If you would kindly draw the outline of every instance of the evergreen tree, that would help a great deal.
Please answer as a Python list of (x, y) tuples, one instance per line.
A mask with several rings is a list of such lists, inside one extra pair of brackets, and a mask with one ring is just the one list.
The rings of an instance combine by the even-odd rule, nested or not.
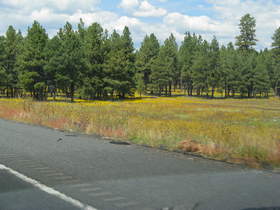
[(83, 82), (82, 95), (88, 98), (93, 98), (102, 97), (104, 93), (103, 94), (104, 82), (104, 72), (103, 67), (105, 60), (106, 49), (104, 48), (105, 38), (106, 38), (102, 28), (98, 23), (93, 23), (86, 31), (84, 37), (84, 47), (83, 49), (85, 53), (86, 63), (86, 71), (83, 78)]
[(46, 82), (48, 86), (48, 92), (51, 93), (52, 97), (55, 99), (57, 93), (57, 89), (58, 87), (57, 81), (59, 77), (59, 72), (58, 70), (60, 69), (63, 62), (62, 59), (63, 50), (61, 45), (61, 41), (58, 36), (55, 36), (47, 42), (46, 47), (44, 53), (45, 53), (46, 61), (46, 66), (45, 64), (44, 69), (46, 76)]
[(147, 90), (148, 85), (151, 81), (150, 74), (151, 76), (151, 66), (153, 61), (158, 55), (160, 46), (159, 42), (154, 34), (149, 35), (151, 36), (145, 36), (145, 37), (138, 52), (137, 51), (136, 62), (136, 67), (139, 74), (143, 74), (143, 78), (145, 86), (145, 90)]
[(254, 71), (256, 63), (256, 53), (253, 47), (256, 45), (256, 22), (255, 18), (250, 15), (251, 14), (246, 14), (241, 18), (239, 26), (240, 30), (240, 35), (236, 37), (236, 45), (240, 51), (240, 52), (243, 56), (242, 60), (241, 75), (241, 79), (240, 86), (239, 88), (242, 96), (247, 92), (248, 97), (251, 97), (254, 91)]
[(185, 89), (183, 90), (187, 90), (189, 96), (191, 96), (193, 91), (193, 74), (192, 69), (197, 52), (199, 50), (201, 43), (201, 37), (197, 37), (195, 34), (191, 35), (190, 33), (186, 33), (183, 41), (180, 47), (178, 55), (178, 64), (180, 69), (181, 75), (180, 73), (181, 87)]
[(253, 96), (254, 90), (255, 81), (254, 79), (256, 63), (257, 54), (256, 52), (252, 52), (244, 56), (242, 54), (241, 63), (241, 77), (240, 81), (239, 90), (241, 94), (241, 96), (245, 96), (246, 92), (249, 98)]
[(111, 97), (117, 96), (123, 98), (127, 95), (133, 95), (135, 91), (141, 93), (150, 91), (154, 94), (170, 96), (172, 92), (172, 87), (184, 89), (189, 95), (193, 95), (193, 89), (200, 95), (215, 96), (215, 91), (224, 92), (225, 97), (234, 97), (237, 92), (242, 96), (267, 96), (272, 86), (276, 94), (280, 95), (280, 27), (276, 30), (273, 36), (272, 49), (258, 52), (253, 49), (257, 42), (255, 32), (256, 20), (248, 14), (240, 18), (240, 35), (236, 37), (237, 51), (231, 43), (220, 48), (216, 37), (209, 43), (200, 36), (194, 34), (186, 33), (179, 50), (175, 38), (172, 33), (165, 41), (162, 47), (154, 34), (145, 37), (139, 50), (135, 53), (129, 28), (125, 27), (121, 35), (114, 31), (109, 38), (108, 31), (104, 31), (100, 24), (94, 23), (87, 28), (81, 18), (76, 31), (72, 27), (69, 22), (52, 39), (48, 39), (48, 35), (40, 24), (35, 21), (24, 38), (10, 25), (5, 36), (0, 36), (0, 92), (10, 97), (18, 96), (20, 86), (36, 100), (45, 100), (49, 91), (55, 98), (57, 90), (64, 92), (73, 101), (75, 95), (88, 99)]
[(253, 77), (254, 88), (253, 92), (255, 97), (257, 93), (259, 93), (261, 97), (263, 93), (267, 96), (270, 88), (270, 84), (269, 77), (266, 64), (265, 62), (265, 58), (263, 54), (260, 54), (258, 57), (256, 62), (255, 73)]
[(86, 30), (85, 24), (81, 18), (80, 21), (78, 24), (78, 34), (81, 41), (82, 42), (86, 41), (85, 40)]
[(270, 73), (270, 78), (272, 87), (276, 95), (280, 96), (280, 26), (275, 32), (272, 38), (273, 42), (272, 43), (272, 59), (273, 67), (271, 72)]
[(197, 95), (201, 95), (204, 91), (208, 97), (209, 87), (209, 82), (210, 58), (210, 48), (209, 44), (205, 39), (204, 41), (200, 47), (201, 48), (197, 51), (196, 56), (194, 60), (194, 63), (192, 67), (193, 77), (194, 88), (196, 89), (197, 93)]
[(159, 54), (156, 59), (153, 60), (151, 67), (152, 72), (151, 74), (151, 78), (152, 82), (151, 86), (153, 90), (153, 92), (157, 93), (160, 97), (164, 91), (166, 96), (168, 95), (168, 87), (172, 79), (170, 75), (170, 72), (168, 68), (168, 59), (166, 55), (166, 50), (165, 46), (161, 46), (159, 53)]
[(256, 45), (257, 38), (256, 40), (256, 22), (255, 18), (250, 15), (251, 14), (246, 14), (241, 18), (239, 26), (240, 30), (240, 35), (236, 37), (236, 45), (240, 50), (247, 51), (251, 50), (254, 48), (252, 47)]
[(180, 70), (178, 64), (178, 46), (176, 42), (176, 40), (173, 34), (171, 34), (164, 44), (165, 51), (166, 61), (167, 68), (169, 72), (170, 78), (171, 79), (169, 83), (169, 93), (171, 96), (171, 91), (172, 85), (173, 83), (174, 89), (179, 84), (180, 80)]
[(67, 22), (63, 29), (61, 29), (58, 35), (61, 42), (61, 47), (60, 64), (58, 67), (58, 72), (56, 77), (57, 79), (58, 86), (65, 91), (70, 98), (73, 103), (74, 97), (75, 90), (81, 87), (83, 72), (85, 64), (84, 58), (84, 54), (82, 48), (82, 44), (78, 34), (73, 29), (71, 24)]
[(239, 89), (241, 74), (241, 55), (240, 57), (238, 51), (235, 50), (233, 45), (234, 44), (230, 43), (226, 47), (222, 47), (220, 51), (220, 58), (219, 65), (221, 78), (221, 82), (220, 86), (221, 86), (225, 93), (225, 97), (231, 96), (230, 95), (231, 92), (232, 94), (233, 98)]
[(21, 40), (21, 34), (18, 34), (15, 29), (11, 26), (9, 26), (7, 31), (6, 34), (5, 43), (5, 47), (4, 52), (5, 50), (5, 56), (3, 65), (6, 71), (6, 75), (7, 81), (6, 79), (7, 87), (7, 96), (10, 97), (14, 97), (15, 95), (18, 82), (18, 74), (16, 70), (16, 58), (19, 53)]
[(23, 47), (19, 56), (17, 56), (17, 65), (19, 73), (19, 79), (21, 84), (25, 90), (31, 92), (32, 98), (39, 100), (43, 100), (46, 98), (46, 94), (47, 84), (45, 83), (46, 77), (44, 70), (44, 66), (46, 63), (44, 52), (46, 44), (48, 40), (48, 36), (44, 28), (35, 20), (31, 28), (28, 28), (28, 32), (26, 37), (23, 43)]
[(209, 86), (210, 86), (212, 90), (211, 93), (211, 97), (214, 98), (215, 89), (219, 86), (221, 75), (221, 74), (219, 66), (219, 61), (220, 53), (219, 44), (216, 38), (217, 37), (214, 37), (210, 45), (209, 60), (210, 58), (209, 69), (210, 67), (209, 74)]
[(160, 51), (158, 57), (153, 61), (152, 66), (152, 83), (153, 89), (155, 89), (158, 94), (161, 95), (163, 90), (164, 92), (165, 90), (165, 95), (171, 95), (172, 82), (179, 78), (177, 70), (178, 70), (177, 48), (177, 45), (174, 36), (171, 34), (169, 38), (165, 40), (164, 44), (160, 49)]
[(8, 75), (8, 74), (5, 67), (5, 38), (4, 36), (0, 36), (0, 88), (3, 90), (0, 92), (4, 92), (3, 89), (5, 89), (8, 84), (7, 83), (8, 77), (7, 79)]
[(128, 27), (125, 27), (121, 36), (115, 31), (112, 34), (110, 40), (110, 51), (106, 57), (106, 61), (104, 66), (105, 76), (104, 80), (106, 84), (105, 91), (109, 93), (112, 96), (117, 95), (121, 98), (124, 98), (126, 94), (131, 94), (131, 90), (135, 87), (135, 83), (134, 79), (135, 73), (135, 67), (134, 63), (135, 59), (133, 44), (130, 33)]

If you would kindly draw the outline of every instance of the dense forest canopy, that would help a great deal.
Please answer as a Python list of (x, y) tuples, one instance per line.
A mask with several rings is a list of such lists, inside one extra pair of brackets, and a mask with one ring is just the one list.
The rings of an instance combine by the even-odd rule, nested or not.
[(180, 89), (187, 95), (214, 97), (216, 91), (223, 93), (224, 97), (267, 97), (270, 92), (280, 96), (280, 27), (276, 30), (272, 38), (272, 48), (258, 51), (254, 48), (257, 42), (256, 31), (256, 20), (249, 13), (241, 18), (239, 26), (240, 33), (236, 38), (235, 44), (229, 43), (225, 46), (220, 44), (214, 36), (210, 42), (205, 40), (199, 35), (186, 32), (183, 42), (178, 46), (175, 38), (172, 33), (162, 45), (154, 34), (146, 35), (139, 49), (135, 51), (129, 28), (125, 27), (121, 35), (116, 31), (109, 35), (108, 31), (103, 29), (98, 23), (94, 23), (87, 28), (81, 19), (78, 25), (78, 30), (74, 30), (70, 23), (66, 23), (64, 27), (60, 29), (56, 36), (49, 38), (45, 30), (36, 20), (29, 29), (25, 37), (11, 26), (7, 30), (6, 34), (0, 37), (0, 88), (1, 94), (7, 97), (19, 97), (30, 96), (37, 100), (46, 100), (49, 95), (55, 97), (58, 93), (62, 93), (73, 101), (75, 96), (86, 99), (107, 98), (123, 98), (134, 93), (171, 96), (173, 91)]

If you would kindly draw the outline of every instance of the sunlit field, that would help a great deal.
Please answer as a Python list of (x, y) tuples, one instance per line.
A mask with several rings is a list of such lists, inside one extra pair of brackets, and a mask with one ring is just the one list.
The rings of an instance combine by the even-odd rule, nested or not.
[(89, 134), (97, 134), (101, 136), (125, 140), (138, 144), (196, 153), (204, 156), (236, 163), (245, 163), (252, 167), (280, 167), (280, 98), (260, 99), (207, 99), (187, 97), (155, 98), (146, 97), (142, 99), (117, 101), (88, 101), (78, 100), (74, 103), (60, 102), (34, 102), (29, 100), (15, 99), (0, 99), (0, 117), (6, 119), (45, 126), (58, 129)]

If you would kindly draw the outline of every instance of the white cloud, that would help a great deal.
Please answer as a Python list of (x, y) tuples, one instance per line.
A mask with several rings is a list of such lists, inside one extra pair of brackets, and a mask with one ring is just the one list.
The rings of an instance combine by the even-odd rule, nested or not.
[(119, 17), (118, 15), (112, 12), (106, 11), (98, 11), (85, 13), (80, 10), (75, 13), (71, 15), (68, 16), (66, 20), (72, 23), (78, 23), (80, 20), (81, 17), (85, 23), (86, 26), (88, 26), (95, 22), (99, 23), (106, 28), (109, 26), (111, 26)]
[(214, 33), (231, 33), (234, 31), (232, 27), (226, 25), (218, 21), (212, 19), (207, 16), (191, 16), (185, 15), (178, 13), (170, 13), (166, 16), (165, 16), (163, 21), (168, 25), (172, 26), (178, 29), (178, 30), (189, 31), (203, 32)]
[(138, 10), (136, 10), (133, 14), (134, 16), (145, 17), (155, 17), (164, 16), (167, 12), (166, 10), (161, 8), (157, 8), (150, 4), (148, 1), (145, 0), (140, 3)]
[(132, 10), (139, 6), (139, 1), (137, 0), (122, 0), (120, 4), (119, 3), (119, 7), (120, 7), (126, 10)]
[(41, 10), (37, 10), (33, 11), (29, 17), (30, 20), (36, 20), (42, 23), (59, 23), (63, 22), (67, 19), (67, 15), (65, 14), (59, 14), (55, 13), (51, 10), (47, 8), (42, 8)]
[(80, 1), (76, 0), (31, 0), (33, 1), (27, 0), (0, 0), (0, 2), (2, 5), (16, 9), (20, 9), (23, 12), (27, 12), (35, 10), (39, 10), (42, 8), (51, 8), (54, 10), (66, 12), (72, 12), (76, 10), (77, 10), (77, 8), (84, 10), (91, 10), (95, 8), (100, 2), (100, 0), (84, 0)]
[(164, 16), (167, 12), (166, 10), (162, 8), (158, 8), (154, 6), (146, 0), (122, 0), (119, 6), (134, 16), (141, 17), (157, 17)]

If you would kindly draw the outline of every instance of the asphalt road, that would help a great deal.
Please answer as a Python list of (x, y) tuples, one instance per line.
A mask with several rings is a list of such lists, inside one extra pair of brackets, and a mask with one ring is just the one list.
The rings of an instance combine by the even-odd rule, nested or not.
[[(260, 171), (214, 161), (132, 145), (116, 145), (97, 137), (81, 135), (74, 135), (41, 127), (0, 120), (0, 210), (71, 209), (80, 209), (71, 203), (71, 199), (100, 210), (153, 210), (185, 210), (214, 209), (212, 210), (280, 209), (280, 174), (264, 171)], [(10, 169), (64, 195), (65, 197), (52, 194), (27, 181), (5, 169), (1, 169), (1, 165)]]

